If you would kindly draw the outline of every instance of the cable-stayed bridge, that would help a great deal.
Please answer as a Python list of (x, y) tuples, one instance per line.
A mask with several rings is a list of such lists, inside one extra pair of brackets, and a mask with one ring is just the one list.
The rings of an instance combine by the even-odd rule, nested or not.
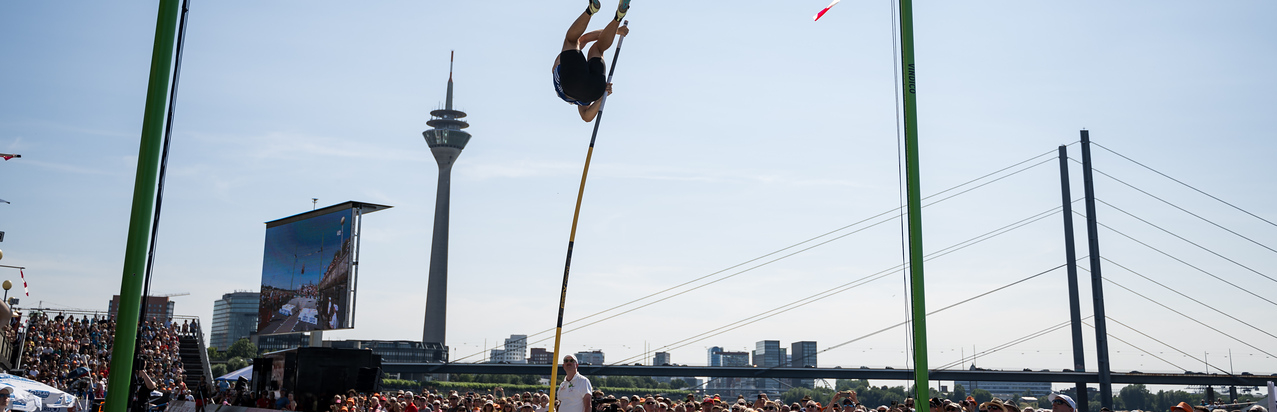
[[(1099, 283), (1118, 288), (1122, 300), (1138, 301), (1147, 310), (1138, 316), (1171, 320), (1208, 331), (1189, 334), (1188, 338), (1217, 340), (1265, 359), (1277, 358), (1272, 313), (1277, 297), (1263, 291), (1273, 290), (1273, 242), (1247, 232), (1277, 228), (1277, 223), (1202, 189), (1108, 147), (1092, 144), (1133, 168), (1148, 171), (1198, 199), (1191, 205), (1173, 201), (1164, 192), (1129, 182), (1127, 175), (1099, 166), (1091, 170), (1106, 181), (1108, 191), (1093, 196), (1091, 208), (1102, 207), (1094, 224), (1107, 245), (1120, 241), (1143, 248), (1141, 254), (1079, 254), (1074, 262), (1101, 262), (1108, 271)], [(1097, 328), (1094, 315), (1083, 318), (1062, 313), (1041, 329), (1019, 332), (1014, 339), (943, 362), (933, 362), (932, 380), (996, 380), (1038, 382), (1244, 385), (1253, 387), (1275, 378), (1270, 374), (1234, 373), (1234, 365), (1211, 363), (1211, 358), (1181, 349), (1185, 334), (1176, 330), (1149, 330), (1128, 314), (1104, 315), (1101, 320), (1124, 328), (1118, 334), (1106, 329), (1103, 338), (1157, 360), (1158, 369), (1184, 373), (1115, 372), (1111, 366), (1098, 372), (1084, 372), (1082, 367), (1044, 371), (1041, 365), (1025, 365), (1034, 370), (992, 371), (956, 369), (983, 357), (1013, 348), (1075, 325), (1093, 333)], [(910, 368), (836, 368), (641, 366), (653, 352), (680, 349), (794, 311), (883, 279), (899, 277), (909, 266), (906, 262), (835, 285), (826, 285), (801, 299), (756, 308), (756, 313), (606, 365), (581, 366), (584, 374), (652, 376), (731, 376), (744, 377), (910, 379)], [(582, 330), (655, 305), (693, 297), (695, 292), (874, 228), (899, 223), (902, 208), (886, 211), (725, 268), (567, 322), (565, 332)], [(1087, 163), (1065, 154), (1064, 146), (1009, 165), (923, 198), (924, 207), (932, 207), (953, 199), (977, 195), (981, 189), (1005, 183), (1009, 177), (1059, 164), (1065, 177), (1068, 166)], [(1060, 206), (1028, 212), (1020, 219), (974, 236), (927, 251), (926, 261), (947, 256), (1035, 224), (1057, 224), (1068, 214), (1087, 220), (1087, 213), (1069, 210), (1087, 201), (1086, 197), (1067, 196)], [(502, 365), (471, 363), (482, 359), (483, 351), (440, 364), (385, 364), (386, 372), (435, 373), (494, 373), (545, 374), (546, 365)], [(1057, 264), (1034, 269), (1021, 278), (931, 310), (927, 317), (975, 302), (1006, 299), (1002, 293), (1043, 277), (1061, 277), (1070, 266), (1067, 258)], [(1155, 258), (1173, 266), (1178, 275), (1195, 277), (1192, 290), (1164, 281), (1165, 269), (1148, 270), (1142, 265)], [(877, 329), (853, 332), (847, 341), (824, 347), (818, 355), (906, 326), (907, 321)], [(1231, 301), (1252, 307), (1240, 313), (1202, 296), (1204, 290), (1224, 291)], [(1189, 221), (1212, 230), (1189, 235), (1167, 225), (1167, 221)], [(1144, 213), (1149, 202), (1179, 213), (1169, 218), (1163, 213)], [(529, 346), (549, 340), (553, 329), (529, 335)], [(1235, 215), (1223, 220), (1197, 203), (1211, 204), (1212, 210), (1228, 210)], [(1150, 239), (1148, 233), (1159, 233), (1175, 240), (1174, 247)], [(1085, 264), (1075, 269), (1090, 275), (1093, 269)], [(1091, 235), (1084, 228), (1072, 230), (1080, 236)], [(1103, 305), (1103, 295), (1095, 295), (1094, 300)], [(1066, 179), (1063, 189), (1075, 185)]]

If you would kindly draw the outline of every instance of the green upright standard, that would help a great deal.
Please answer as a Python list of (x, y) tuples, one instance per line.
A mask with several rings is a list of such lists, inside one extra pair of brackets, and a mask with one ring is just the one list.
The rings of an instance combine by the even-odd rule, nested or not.
[(915, 383), (915, 402), (926, 402), (930, 399), (926, 336), (926, 317), (924, 283), (920, 188), (916, 93), (916, 83), (912, 23), (912, 0), (900, 0), (900, 38), (902, 78), (901, 76), (904, 109), (906, 170), (907, 190), (907, 212), (909, 236), (909, 270), (911, 285)]
[(161, 0), (159, 8), (142, 129), (131, 214), (124, 263), (114, 345), (112, 350), (106, 412), (124, 412), (128, 409), (138, 327), (141, 298), (146, 268), (148, 246), (155, 204), (170, 78), (173, 62), (178, 20), (181, 8), (178, 0)]

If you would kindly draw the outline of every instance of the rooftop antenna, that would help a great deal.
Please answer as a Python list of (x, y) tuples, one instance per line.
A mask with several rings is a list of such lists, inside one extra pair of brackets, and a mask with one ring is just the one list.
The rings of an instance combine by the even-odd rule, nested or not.
[(317, 206), (317, 202), (318, 198), (312, 198), (312, 210), (316, 210)]

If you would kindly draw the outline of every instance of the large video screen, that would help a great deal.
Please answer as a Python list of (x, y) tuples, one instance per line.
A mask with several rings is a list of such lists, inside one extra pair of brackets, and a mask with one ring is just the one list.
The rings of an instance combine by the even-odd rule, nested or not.
[(347, 203), (267, 223), (258, 324), (259, 335), (290, 333), (317, 330), (347, 329), (352, 327), (353, 284), (352, 265), (358, 242), (353, 232), (358, 208), (353, 208)]

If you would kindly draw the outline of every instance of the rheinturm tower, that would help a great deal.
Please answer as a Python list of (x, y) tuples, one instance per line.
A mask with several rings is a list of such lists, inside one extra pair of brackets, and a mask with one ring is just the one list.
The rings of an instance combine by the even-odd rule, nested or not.
[(439, 169), (432, 241), (430, 259), (422, 344), (436, 343), (447, 350), (445, 345), (447, 298), (447, 279), (450, 191), (450, 177), (453, 164), (470, 139), (470, 134), (462, 130), (469, 126), (467, 122), (461, 119), (467, 116), (465, 112), (454, 110), (452, 69), (450, 61), (450, 68), (445, 107), (431, 112), (432, 119), (426, 123), (432, 129), (424, 131), (423, 135), (437, 162)]

